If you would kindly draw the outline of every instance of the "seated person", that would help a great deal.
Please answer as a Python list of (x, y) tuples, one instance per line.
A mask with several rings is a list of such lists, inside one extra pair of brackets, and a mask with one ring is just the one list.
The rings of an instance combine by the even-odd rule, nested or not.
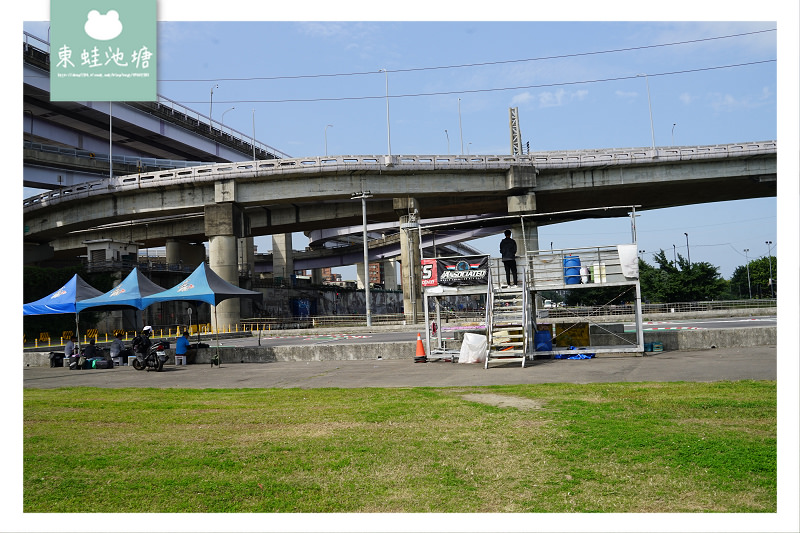
[(95, 338), (92, 338), (89, 343), (89, 344), (84, 350), (84, 356), (87, 360), (98, 356), (99, 351), (97, 347)]

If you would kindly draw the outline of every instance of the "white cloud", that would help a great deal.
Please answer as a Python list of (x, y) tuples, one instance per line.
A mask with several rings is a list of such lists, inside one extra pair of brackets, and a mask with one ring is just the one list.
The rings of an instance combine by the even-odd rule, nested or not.
[(536, 96), (532, 94), (528, 91), (514, 96), (511, 101), (512, 105), (525, 105), (535, 100)]
[(121, 34), (123, 27), (120, 21), (118, 12), (114, 10), (109, 10), (106, 15), (102, 15), (96, 10), (91, 10), (87, 16), (87, 20), (84, 26), (84, 30), (88, 36), (94, 39), (104, 41), (113, 39), (117, 37)]
[(638, 97), (638, 92), (634, 91), (622, 91), (618, 90), (614, 92), (617, 97), (618, 97), (626, 99), (633, 99)]
[(684, 92), (679, 95), (679, 101), (684, 104), (687, 105), (692, 103), (694, 99), (689, 93), (685, 92)]

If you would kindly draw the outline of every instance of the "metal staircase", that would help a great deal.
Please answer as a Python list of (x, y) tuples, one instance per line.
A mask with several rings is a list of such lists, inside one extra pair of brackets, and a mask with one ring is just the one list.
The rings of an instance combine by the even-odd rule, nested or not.
[(490, 292), (489, 304), (488, 351), (484, 367), (488, 368), (489, 363), (500, 362), (521, 362), (521, 367), (525, 366), (528, 347), (528, 329), (526, 325), (529, 321), (529, 310), (527, 292), (525, 288), (525, 277), (524, 272), (519, 272), (520, 286), (506, 286), (499, 281), (505, 277), (499, 271), (502, 267), (501, 263), (498, 270), (495, 264), (492, 269), (492, 284)]

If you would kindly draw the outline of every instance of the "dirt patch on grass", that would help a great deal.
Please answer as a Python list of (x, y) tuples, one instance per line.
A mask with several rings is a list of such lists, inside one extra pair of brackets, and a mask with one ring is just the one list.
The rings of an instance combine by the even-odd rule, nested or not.
[(515, 408), (521, 410), (529, 410), (542, 409), (543, 405), (540, 401), (514, 396), (510, 396), (495, 394), (490, 394), (474, 393), (461, 396), (463, 400), (474, 402), (481, 403), (503, 408)]

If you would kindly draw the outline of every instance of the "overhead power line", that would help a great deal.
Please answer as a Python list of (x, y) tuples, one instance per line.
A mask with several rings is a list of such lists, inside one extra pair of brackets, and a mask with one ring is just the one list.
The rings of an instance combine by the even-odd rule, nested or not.
[[(387, 73), (400, 73), (489, 66), (580, 57), (606, 54), (627, 52), (699, 43), (725, 39), (749, 36), (771, 32), (775, 32), (776, 28), (697, 39), (632, 47), (554, 55), (531, 58), (504, 60), (463, 64), (440, 66), (406, 68), (402, 69), (387, 69)], [(225, 78), (218, 77), (212, 78), (180, 79), (160, 79), (159, 82), (198, 82), (221, 81), (262, 81), (334, 77), (373, 75), (380, 71), (369, 71), (342, 73), (314, 74), (286, 76), (245, 77)]]
[[(292, 99), (223, 100), (219, 103), (300, 103), (367, 100), (388, 98), (393, 99), (415, 97), (441, 96), (446, 95), (479, 93), (496, 92), (513, 90), (534, 89), (608, 82), (634, 79), (640, 76), (638, 74), (618, 77), (529, 85), (497, 88), (479, 89), (467, 89), (448, 91), (391, 95), (360, 96), (348, 97), (335, 97)], [(676, 71), (647, 74), (651, 77), (668, 76), (742, 67), (775, 62), (776, 58), (759, 61)], [(206, 103), (206, 100), (187, 101), (180, 103), (189, 104)]]

